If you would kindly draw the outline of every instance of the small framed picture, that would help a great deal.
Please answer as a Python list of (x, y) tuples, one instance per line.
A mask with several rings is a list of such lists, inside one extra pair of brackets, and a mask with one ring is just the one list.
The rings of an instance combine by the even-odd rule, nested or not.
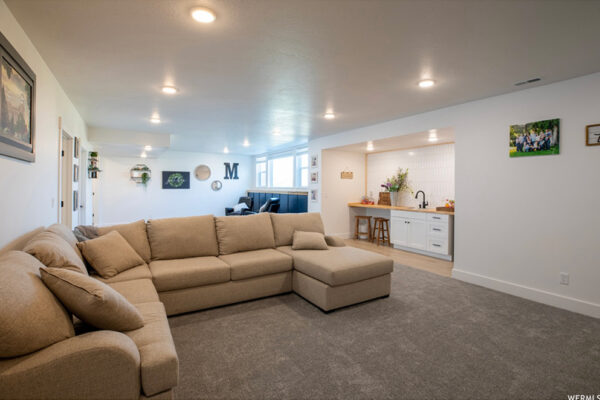
[(310, 164), (311, 168), (318, 168), (318, 155), (312, 155), (311, 158), (311, 162)]
[(318, 190), (316, 189), (312, 189), (311, 192), (310, 197), (311, 195), (311, 202), (318, 202)]
[(79, 181), (79, 165), (75, 164), (73, 166), (73, 182), (76, 183)]
[(79, 206), (79, 200), (78, 191), (73, 191), (73, 210), (74, 212), (78, 210)]
[(74, 137), (73, 146), (74, 154), (74, 158), (78, 159), (79, 158), (80, 150), (80, 141), (78, 137)]
[(311, 184), (318, 184), (319, 180), (319, 173), (317, 172), (311, 172)]
[(586, 128), (586, 145), (589, 146), (593, 146), (600, 145), (600, 124), (595, 124), (591, 125), (587, 125)]

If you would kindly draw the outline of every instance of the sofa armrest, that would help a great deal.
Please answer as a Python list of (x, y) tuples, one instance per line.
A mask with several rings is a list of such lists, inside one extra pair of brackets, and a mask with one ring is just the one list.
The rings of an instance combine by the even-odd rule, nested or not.
[(346, 245), (343, 239), (338, 237), (333, 236), (325, 235), (325, 239), (328, 246), (335, 247), (342, 247), (346, 246)]
[(140, 355), (134, 342), (123, 333), (112, 331), (95, 331), (70, 338), (30, 354), (14, 358), (0, 360), (0, 398), (11, 398), (15, 399), (28, 398), (61, 399), (105, 399), (109, 398), (138, 399), (140, 395)]

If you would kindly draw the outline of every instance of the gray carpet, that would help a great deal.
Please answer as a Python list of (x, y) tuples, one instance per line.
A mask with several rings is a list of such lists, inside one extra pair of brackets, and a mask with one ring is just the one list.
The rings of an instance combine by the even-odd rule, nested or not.
[(566, 399), (568, 394), (600, 394), (600, 320), (594, 319), (396, 264), (391, 297), (366, 303), (325, 314), (295, 294), (285, 295), (169, 318), (180, 362), (180, 383), (176, 390), (177, 399), (207, 398), (215, 399), (464, 399)]

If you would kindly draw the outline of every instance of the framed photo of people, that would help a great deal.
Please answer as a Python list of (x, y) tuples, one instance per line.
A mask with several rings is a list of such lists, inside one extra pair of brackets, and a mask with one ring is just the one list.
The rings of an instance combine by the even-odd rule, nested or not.
[(0, 154), (10, 157), (30, 162), (35, 162), (35, 87), (36, 77), (32, 70), (5, 37), (0, 32)]
[(546, 155), (559, 155), (559, 149), (560, 119), (551, 119), (510, 126), (509, 137), (509, 154), (510, 158), (517, 157), (539, 156)]
[(600, 145), (600, 124), (595, 124), (591, 125), (587, 125), (586, 128), (586, 145), (589, 146), (595, 146)]

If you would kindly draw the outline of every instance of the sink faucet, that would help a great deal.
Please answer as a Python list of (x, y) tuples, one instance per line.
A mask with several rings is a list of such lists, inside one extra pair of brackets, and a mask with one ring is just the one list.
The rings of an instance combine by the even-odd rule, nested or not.
[(423, 195), (423, 200), (422, 204), (419, 204), (419, 208), (425, 209), (428, 205), (428, 202), (426, 202), (425, 197), (425, 193), (421, 190), (419, 190), (416, 194), (415, 199), (418, 199), (419, 193), (422, 193)]

